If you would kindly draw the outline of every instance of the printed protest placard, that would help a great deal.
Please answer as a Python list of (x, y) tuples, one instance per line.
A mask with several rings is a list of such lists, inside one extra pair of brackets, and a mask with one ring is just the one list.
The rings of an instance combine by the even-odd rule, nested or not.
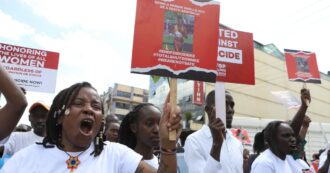
[(24, 88), (28, 91), (33, 91), (53, 93), (55, 92), (56, 81), (58, 65), (59, 61), (59, 53), (48, 51), (18, 46), (8, 44), (0, 43), (0, 62), (2, 66), (6, 69), (16, 82), (19, 86)]
[(215, 82), (216, 76), (216, 62), (218, 42), (218, 28), (220, 4), (216, 1), (203, 2), (196, 0), (138, 0), (137, 5), (135, 27), (132, 57), (131, 72), (136, 73), (163, 76), (196, 80), (202, 81)]
[(243, 32), (234, 30), (220, 25), (219, 34), (219, 42), (217, 64), (217, 81), (235, 83), (255, 85), (254, 62), (254, 54), (253, 37), (252, 33)]
[(193, 100), (193, 104), (197, 105), (201, 105), (200, 106), (204, 104), (204, 82), (200, 81), (194, 81), (194, 89)]
[(318, 69), (316, 58), (316, 54), (313, 52), (297, 50), (284, 49), (288, 75), (289, 80), (294, 81), (306, 82), (311, 83), (321, 83), (319, 70)]

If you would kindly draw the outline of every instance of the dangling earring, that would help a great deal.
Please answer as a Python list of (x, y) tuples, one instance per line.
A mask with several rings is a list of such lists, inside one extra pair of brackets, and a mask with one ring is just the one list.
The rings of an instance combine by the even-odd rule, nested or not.
[(100, 138), (102, 142), (103, 139), (103, 130), (101, 130), (100, 133)]
[(54, 111), (53, 118), (56, 119), (57, 115), (57, 111)]
[(99, 137), (96, 137), (96, 144), (98, 147), (99, 143)]
[(68, 116), (70, 114), (70, 110), (71, 109), (67, 108), (64, 113), (65, 116)]

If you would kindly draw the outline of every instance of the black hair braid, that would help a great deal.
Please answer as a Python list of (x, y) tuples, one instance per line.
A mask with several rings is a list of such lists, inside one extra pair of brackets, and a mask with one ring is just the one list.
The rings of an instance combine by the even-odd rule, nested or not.
[(253, 146), (254, 153), (256, 153), (258, 155), (262, 152), (267, 148), (264, 137), (264, 130), (261, 132), (259, 132), (255, 134)]
[(122, 121), (121, 126), (120, 124), (119, 135), (119, 143), (123, 144), (127, 146), (132, 149), (134, 149), (136, 145), (136, 137), (135, 133), (132, 132), (130, 126), (134, 121), (135, 123), (136, 116), (133, 115), (135, 114), (131, 111), (126, 115)]
[(62, 90), (54, 99), (47, 118), (46, 123), (46, 137), (44, 138), (42, 143), (45, 148), (51, 148), (55, 146), (53, 145), (57, 145), (59, 148), (63, 148), (63, 146), (61, 143), (61, 135), (62, 125), (57, 122), (59, 118), (59, 117), (63, 115), (63, 110), (61, 110), (61, 105), (60, 107), (59, 103), (64, 102), (64, 96), (68, 94), (69, 88)]
[(143, 103), (134, 107), (134, 109), (127, 114), (122, 121), (119, 131), (119, 143), (123, 144), (127, 146), (132, 149), (134, 149), (136, 146), (136, 134), (133, 132), (132, 131), (130, 125), (136, 122), (137, 122), (139, 115), (140, 110), (148, 106), (153, 106), (157, 108), (157, 109), (159, 108), (150, 103)]
[(270, 148), (275, 147), (273, 146), (277, 144), (274, 144), (274, 140), (276, 140), (276, 136), (278, 131), (279, 126), (283, 123), (286, 123), (282, 121), (273, 121), (269, 123), (268, 124), (265, 128), (264, 131), (264, 142), (268, 143), (268, 144)]
[[(61, 116), (64, 116), (64, 113), (67, 108), (71, 106), (72, 102), (72, 101), (78, 94), (81, 89), (81, 88), (85, 87), (94, 89), (96, 92), (96, 90), (90, 83), (86, 82), (80, 82), (82, 83), (77, 83), (59, 92), (55, 97), (48, 113), (48, 116), (46, 122), (46, 136), (43, 140), (41, 144), (46, 148), (53, 148), (55, 145), (60, 148), (63, 149), (64, 146), (61, 142), (62, 124), (58, 124), (58, 121)], [(95, 150), (93, 153), (95, 152), (94, 156), (98, 155), (102, 152), (104, 143), (103, 144), (103, 136), (102, 138), (98, 140), (102, 140), (102, 141), (98, 141), (98, 145), (96, 146), (95, 144)], [(103, 103), (102, 106), (102, 115), (104, 112), (103, 107)], [(103, 123), (101, 128), (103, 128), (104, 124)], [(101, 132), (99, 132), (98, 137), (100, 133)]]

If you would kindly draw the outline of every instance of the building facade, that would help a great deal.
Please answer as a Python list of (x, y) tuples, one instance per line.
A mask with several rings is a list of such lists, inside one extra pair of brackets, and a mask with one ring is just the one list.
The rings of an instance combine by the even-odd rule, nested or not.
[(109, 87), (108, 91), (103, 94), (102, 95), (103, 103), (104, 105), (105, 115), (113, 114), (118, 116), (118, 118), (122, 120), (125, 115), (134, 108), (137, 104), (148, 102), (148, 90), (131, 86), (120, 84), (115, 83), (113, 87)]

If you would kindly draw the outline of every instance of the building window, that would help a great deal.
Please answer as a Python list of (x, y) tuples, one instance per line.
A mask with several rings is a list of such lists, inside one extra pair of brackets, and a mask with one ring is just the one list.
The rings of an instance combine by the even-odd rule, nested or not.
[(140, 94), (133, 93), (133, 96), (140, 97), (142, 97), (143, 99), (144, 96)]
[(131, 93), (127, 92), (119, 91), (117, 91), (117, 96), (121, 97), (130, 98), (131, 98)]
[(146, 96), (147, 97), (143, 97), (143, 102), (148, 102), (148, 97)]
[(120, 102), (116, 102), (116, 104), (115, 102), (116, 108), (125, 109), (129, 110), (130, 108), (130, 104)]
[(119, 119), (121, 121), (124, 119), (125, 115), (119, 114), (115, 114)]

